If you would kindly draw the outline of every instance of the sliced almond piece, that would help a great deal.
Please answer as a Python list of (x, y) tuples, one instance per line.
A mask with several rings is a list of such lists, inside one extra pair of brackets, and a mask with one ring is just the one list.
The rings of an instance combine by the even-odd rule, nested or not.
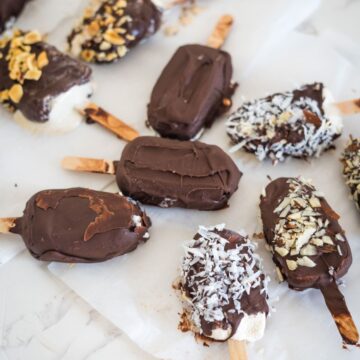
[(14, 84), (9, 91), (9, 96), (11, 100), (15, 103), (19, 103), (21, 100), (23, 96), (23, 89), (21, 85), (19, 84)]
[(280, 256), (285, 257), (289, 252), (286, 248), (282, 247), (279, 247), (275, 246), (275, 250)]
[(300, 250), (300, 254), (304, 256), (313, 256), (317, 254), (317, 250), (315, 246), (310, 244), (309, 244), (305, 246)]
[(298, 266), (297, 262), (293, 260), (286, 260), (286, 263), (289, 270), (292, 271), (296, 270)]
[(316, 265), (316, 263), (312, 261), (309, 257), (305, 256), (301, 257), (303, 258), (298, 258), (297, 260), (297, 264), (300, 266), (311, 267), (315, 267)]

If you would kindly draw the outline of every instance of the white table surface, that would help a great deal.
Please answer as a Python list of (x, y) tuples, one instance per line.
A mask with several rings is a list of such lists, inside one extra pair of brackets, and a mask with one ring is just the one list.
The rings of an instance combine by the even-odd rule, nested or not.
[[(35, 261), (26, 251), (22, 251), (10, 261), (0, 266), (0, 359), (45, 359), (90, 360), (101, 359), (148, 360), (154, 359), (136, 347), (130, 340), (108, 321), (101, 316), (49, 272), (46, 264)], [(324, 0), (319, 10), (302, 24), (297, 30), (318, 37), (332, 45), (338, 51), (351, 62), (360, 68), (360, 28), (359, 24), (360, 10), (360, 0)], [(0, 174), (0, 185), (4, 180)]]

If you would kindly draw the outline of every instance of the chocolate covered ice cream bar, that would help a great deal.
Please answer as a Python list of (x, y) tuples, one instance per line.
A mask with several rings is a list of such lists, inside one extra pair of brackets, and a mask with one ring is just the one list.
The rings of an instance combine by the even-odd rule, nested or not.
[(11, 37), (6, 37), (0, 40), (0, 100), (10, 111), (14, 112), (14, 117), (17, 122), (26, 127), (36, 131), (60, 132), (70, 130), (77, 126), (81, 122), (81, 117), (74, 108), (84, 106), (92, 92), (91, 70), (88, 66), (62, 53), (54, 47), (43, 41), (41, 35), (35, 31), (25, 32), (16, 30)]
[(330, 206), (321, 194), (309, 182), (299, 178), (278, 178), (270, 183), (261, 197), (260, 206), (265, 238), (268, 245), (273, 255), (273, 260), (277, 267), (279, 276), (287, 281), (290, 288), (297, 290), (304, 290), (310, 288), (320, 289), (331, 313), (345, 342), (351, 344), (357, 344), (359, 336), (346, 305), (344, 298), (338, 289), (336, 281), (346, 274), (352, 262), (351, 250), (345, 234), (338, 221), (339, 217)]
[(307, 84), (295, 90), (282, 93), (277, 93), (264, 98), (246, 102), (235, 112), (229, 118), (227, 122), (227, 132), (234, 144), (233, 151), (241, 149), (254, 154), (261, 160), (269, 158), (275, 162), (284, 161), (286, 157), (304, 158), (319, 156), (322, 152), (334, 147), (334, 140), (338, 138), (342, 132), (343, 125), (339, 110), (334, 106), (332, 96), (322, 83)]
[(217, 146), (205, 144), (201, 142), (181, 141), (147, 136), (142, 136), (135, 139), (126, 145), (119, 162), (92, 159), (68, 157), (63, 160), (63, 167), (70, 170), (98, 172), (102, 173), (115, 174), (118, 185), (123, 194), (131, 197), (145, 204), (154, 205), (162, 207), (179, 207), (202, 210), (216, 210), (226, 207), (229, 199), (236, 190), (242, 174), (229, 156)]
[(206, 46), (193, 44), (195, 45), (186, 45), (179, 48), (164, 69), (153, 89), (148, 107), (148, 123), (160, 136), (186, 140), (196, 138), (205, 127), (210, 127), (218, 116), (231, 107), (231, 99), (236, 86), (231, 82), (233, 69), (230, 54), (224, 51)]
[(85, 11), (83, 18), (70, 34), (68, 38), (69, 51), (72, 55), (88, 62), (103, 63), (111, 63), (118, 60), (126, 55), (130, 49), (134, 47), (143, 40), (154, 34), (160, 26), (161, 18), (161, 13), (151, 0), (106, 0), (104, 1), (99, 1)]
[(81, 188), (60, 190), (45, 190), (34, 195), (27, 203), (22, 217), (14, 219), (0, 219), (0, 232), (8, 231), (21, 235), (31, 255), (39, 260), (73, 263), (88, 263), (104, 261), (135, 250), (140, 243), (146, 241), (149, 237), (148, 230), (151, 224), (150, 220), (135, 201), (121, 195), (102, 192)]
[(1, 0), (0, 3), (0, 33), (4, 31), (12, 21), (18, 17), (22, 11), (27, 2), (31, 1), (29, 0)]
[(360, 209), (360, 198), (359, 194), (360, 190), (360, 139), (350, 137), (350, 140), (345, 149), (342, 156), (341, 160), (343, 164), (343, 174), (345, 178), (346, 183), (350, 191), (357, 208)]
[(226, 341), (230, 339), (241, 341), (255, 341), (261, 338), (264, 334), (266, 319), (269, 312), (267, 289), (268, 278), (263, 274), (260, 259), (254, 252), (255, 247), (246, 234), (242, 234), (226, 229), (224, 224), (208, 228), (200, 226), (194, 239), (185, 244), (185, 256), (182, 262), (180, 279), (176, 287), (180, 290), (184, 304), (184, 312), (179, 328), (184, 331), (191, 330), (202, 337), (217, 341)]

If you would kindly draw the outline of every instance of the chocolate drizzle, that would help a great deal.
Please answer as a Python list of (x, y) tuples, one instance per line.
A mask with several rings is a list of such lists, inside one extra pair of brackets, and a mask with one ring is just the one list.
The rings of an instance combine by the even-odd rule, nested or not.
[(236, 190), (242, 174), (229, 156), (218, 147), (214, 145), (208, 145), (200, 142), (180, 141), (154, 137), (139, 137), (126, 145), (117, 168), (117, 183), (123, 193), (145, 204), (156, 205), (162, 207), (180, 207), (204, 210), (217, 210), (226, 206), (229, 198)]
[(200, 45), (185, 45), (178, 49), (163, 71), (154, 87), (148, 107), (148, 122), (161, 136), (185, 140), (193, 139), (204, 127), (210, 127), (216, 118), (231, 107), (231, 98), (237, 85), (231, 84), (232, 72), (231, 57), (227, 52)]
[(16, 225), (11, 231), (20, 234), (31, 254), (37, 259), (47, 261), (72, 262), (95, 262), (104, 261), (114, 257), (135, 250), (139, 243), (148, 239), (149, 235), (147, 231), (151, 224), (150, 220), (136, 202), (120, 195), (94, 191), (80, 188), (63, 190), (48, 190), (37, 193), (27, 203), (23, 217), (17, 220)]
[[(352, 262), (351, 250), (343, 230), (338, 221), (339, 217), (332, 209), (322, 195), (308, 182), (302, 179), (290, 178), (278, 178), (270, 183), (265, 190), (265, 194), (261, 196), (260, 206), (265, 238), (272, 252), (274, 262), (284, 278), (288, 283), (289, 287), (296, 290), (304, 290), (310, 288), (316, 288), (321, 290), (343, 338), (348, 343), (353, 344), (359, 341), (355, 325), (351, 326), (348, 320), (351, 318), (344, 299), (337, 288), (336, 281), (346, 274)], [(343, 324), (344, 319), (349, 323), (348, 328)]]
[(199, 227), (199, 232), (195, 235), (194, 240), (187, 243), (185, 248), (186, 254), (183, 260), (180, 285), (180, 289), (186, 299), (185, 313), (187, 317), (182, 319), (183, 330), (186, 323), (198, 334), (207, 338), (220, 341), (212, 335), (214, 330), (221, 329), (227, 334), (221, 341), (225, 341), (232, 337), (236, 332), (245, 314), (250, 315), (255, 315), (259, 313), (268, 314), (267, 294), (266, 285), (268, 280), (261, 270), (260, 259), (254, 252), (254, 246), (248, 238), (230, 230), (224, 229), (224, 225), (219, 225), (213, 228)]

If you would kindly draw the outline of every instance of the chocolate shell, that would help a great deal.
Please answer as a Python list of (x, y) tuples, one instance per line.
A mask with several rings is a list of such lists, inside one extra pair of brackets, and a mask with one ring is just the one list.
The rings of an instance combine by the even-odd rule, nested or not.
[(129, 51), (143, 40), (156, 33), (160, 26), (161, 20), (161, 13), (151, 0), (105, 0), (100, 3), (100, 5), (87, 9), (81, 22), (72, 32), (68, 38), (69, 49), (72, 54), (88, 62), (103, 63), (111, 63), (116, 61), (125, 56)]
[(179, 207), (203, 210), (216, 210), (226, 207), (231, 195), (236, 191), (242, 174), (229, 156), (217, 146), (204, 144), (200, 142), (181, 141), (154, 137), (139, 137), (127, 144), (117, 166), (116, 177), (119, 188), (125, 195), (133, 198), (144, 204), (154, 205), (162, 207)]
[(16, 220), (16, 226), (10, 231), (21, 235), (31, 255), (39, 260), (73, 263), (84, 263), (101, 262), (127, 253), (136, 249), (139, 244), (149, 238), (148, 228), (151, 224), (150, 220), (137, 203), (130, 199), (120, 195), (80, 188), (60, 190), (47, 190), (37, 193), (27, 202), (23, 217)]
[(321, 194), (309, 183), (302, 179), (290, 178), (278, 178), (270, 183), (265, 190), (265, 195), (261, 196), (260, 207), (266, 241), (272, 250), (274, 261), (291, 288), (298, 290), (323, 287), (340, 278), (346, 274), (352, 262), (351, 250), (343, 230), (338, 221), (339, 217), (330, 206)]
[(162, 136), (184, 140), (193, 139), (205, 127), (210, 127), (216, 118), (231, 106), (231, 99), (236, 86), (231, 84), (232, 72), (232, 66), (231, 57), (227, 52), (200, 45), (186, 45), (179, 48), (166, 66), (153, 89), (148, 107), (148, 122), (151, 127)]
[[(1, 40), (0, 51), (0, 96), (0, 101), (12, 111), (20, 110), (28, 120), (36, 122), (45, 122), (49, 120), (53, 100), (58, 96), (66, 92), (72, 87), (85, 84), (90, 81), (92, 70), (86, 65), (62, 53), (54, 47), (42, 41), (40, 34), (34, 31), (30, 32), (15, 31), (12, 37)], [(26, 63), (31, 65), (26, 67), (20, 60), (23, 58), (29, 59)]]
[[(262, 313), (265, 318), (269, 311), (267, 289), (268, 280), (262, 271), (259, 257), (254, 253), (255, 245), (251, 243), (248, 237), (224, 228), (224, 225), (219, 225), (212, 228), (199, 227), (199, 232), (195, 235), (194, 240), (189, 242), (185, 248), (186, 254), (183, 260), (181, 274), (180, 289), (185, 300), (185, 313), (192, 326), (192, 331), (212, 340), (226, 341), (234, 336), (241, 322), (245, 317)], [(225, 336), (220, 340), (213, 334), (219, 334), (220, 330)], [(258, 329), (261, 336), (264, 329)], [(254, 327), (251, 332), (256, 332)]]
[(234, 145), (234, 150), (243, 149), (248, 152), (255, 154), (260, 161), (269, 158), (274, 162), (284, 161), (286, 157), (303, 158), (318, 156), (323, 152), (334, 147), (334, 141), (341, 135), (343, 125), (339, 114), (331, 107), (332, 99), (322, 83), (312, 83), (291, 91), (273, 94), (267, 97), (246, 102), (230, 116), (227, 122), (227, 132)]

